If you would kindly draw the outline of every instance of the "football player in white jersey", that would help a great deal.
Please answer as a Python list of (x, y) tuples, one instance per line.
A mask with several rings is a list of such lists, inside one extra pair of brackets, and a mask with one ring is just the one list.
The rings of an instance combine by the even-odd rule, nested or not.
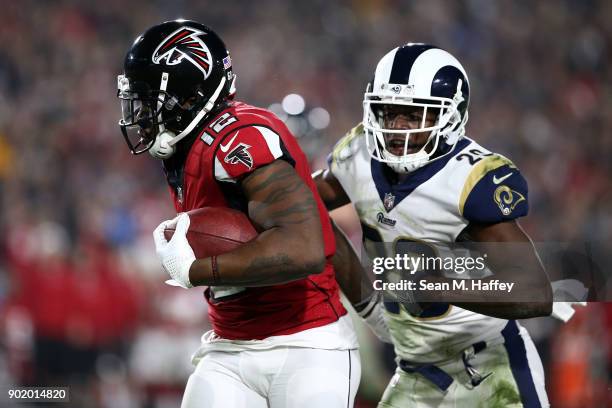
[[(348, 297), (383, 339), (389, 334), (397, 356), (398, 367), (378, 407), (548, 407), (542, 364), (529, 334), (513, 319), (549, 315), (552, 307), (550, 284), (531, 242), (516, 220), (528, 212), (527, 183), (515, 165), (504, 156), (491, 152), (464, 135), (468, 117), (469, 85), (467, 74), (459, 61), (446, 51), (430, 45), (410, 43), (392, 50), (381, 59), (365, 94), (363, 121), (338, 142), (330, 157), (329, 169), (314, 176), (320, 193), (330, 210), (352, 202), (360, 219), (366, 251), (371, 252), (372, 242), (386, 243), (416, 242), (435, 243), (468, 240), (476, 242), (519, 243), (521, 253), (491, 253), (486, 263), (498, 280), (517, 280), (524, 296), (535, 301), (518, 302), (500, 292), (466, 291), (455, 298), (447, 294), (442, 303), (432, 292), (415, 294), (420, 301), (437, 301), (418, 311), (407, 304), (384, 302), (380, 293), (371, 291), (363, 301)], [(350, 284), (338, 278), (342, 287)], [(356, 267), (352, 273), (359, 275)]]

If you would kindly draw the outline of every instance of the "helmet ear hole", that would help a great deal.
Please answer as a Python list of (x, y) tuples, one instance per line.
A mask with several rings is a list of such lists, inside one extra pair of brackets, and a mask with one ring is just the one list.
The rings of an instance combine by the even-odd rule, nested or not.
[(170, 111), (174, 109), (178, 104), (179, 102), (176, 97), (172, 96), (166, 100), (163, 106), (164, 106), (165, 110)]

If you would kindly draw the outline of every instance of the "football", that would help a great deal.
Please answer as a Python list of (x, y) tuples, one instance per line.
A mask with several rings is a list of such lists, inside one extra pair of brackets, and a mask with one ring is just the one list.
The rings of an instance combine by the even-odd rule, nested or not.
[[(190, 223), (187, 235), (188, 241), (198, 259), (220, 254), (228, 252), (253, 239), (258, 235), (256, 230), (246, 215), (239, 211), (227, 208), (219, 207), (204, 207), (187, 212), (190, 218)], [(165, 239), (170, 240), (175, 231), (175, 224), (167, 227), (164, 231)]]

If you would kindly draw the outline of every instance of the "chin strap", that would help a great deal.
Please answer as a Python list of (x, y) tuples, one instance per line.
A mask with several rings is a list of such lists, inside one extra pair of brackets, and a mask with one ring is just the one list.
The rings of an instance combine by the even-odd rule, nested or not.
[[(158, 159), (165, 159), (170, 157), (175, 151), (174, 147), (169, 145), (169, 143), (175, 135), (171, 132), (165, 130), (162, 117), (162, 108), (164, 101), (163, 93), (158, 96), (157, 106), (159, 127), (159, 132), (152, 145), (148, 151), (150, 155)], [(159, 89), (164, 92), (166, 91), (169, 78), (169, 74), (163, 71)]]
[(155, 158), (160, 159), (166, 159), (170, 157), (175, 151), (175, 147), (169, 144), (175, 136), (172, 132), (168, 131), (164, 131), (158, 135), (153, 144), (149, 150), (149, 154)]
[[(189, 134), (206, 115), (213, 109), (214, 105), (227, 80), (224, 75), (218, 86), (213, 94), (205, 105), (197, 114), (187, 127), (177, 135), (172, 132), (166, 130), (163, 124), (159, 124), (159, 133), (149, 151), (150, 155), (158, 159), (168, 159), (176, 150), (175, 145)], [(159, 88), (165, 92), (169, 76), (165, 71), (162, 75), (162, 80)], [(160, 111), (160, 123), (161, 121), (161, 106), (163, 102), (158, 99), (158, 108)]]
[(186, 128), (172, 139), (168, 144), (172, 147), (178, 143), (181, 140), (187, 136), (204, 117), (207, 114), (211, 111), (214, 105), (226, 82), (225, 76), (223, 76), (218, 86), (213, 94), (205, 105)]
[[(162, 122), (162, 112), (161, 108), (162, 108), (164, 101), (163, 102), (164, 97), (161, 93), (158, 97), (157, 107), (158, 115), (159, 128), (159, 132), (162, 133), (164, 132), (165, 128), (164, 124)], [(162, 74), (160, 86), (160, 90), (164, 92), (166, 91), (169, 77), (169, 73), (163, 72)]]

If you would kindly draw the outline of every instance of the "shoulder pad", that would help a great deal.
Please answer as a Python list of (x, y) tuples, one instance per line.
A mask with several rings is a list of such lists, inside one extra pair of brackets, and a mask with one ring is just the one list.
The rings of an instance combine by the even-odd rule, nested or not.
[(265, 126), (274, 129), (282, 122), (271, 112), (264, 109), (251, 106), (240, 102), (236, 102), (228, 108), (218, 113), (208, 121), (205, 127), (205, 131), (215, 138), (220, 135), (224, 137), (228, 134), (239, 128), (243, 128), (247, 126)]
[(501, 155), (494, 154), (484, 158), (473, 167), (465, 182), (459, 201), (459, 210), (461, 215), (470, 221), (485, 223), (494, 223), (514, 219), (528, 214), (528, 188), (527, 183), (517, 167), (508, 159)]
[(356, 154), (360, 146), (359, 141), (363, 134), (364, 129), (362, 123), (360, 123), (353, 128), (338, 141), (328, 157), (328, 164), (331, 168), (332, 163), (339, 164), (347, 160)]
[(274, 126), (275, 123), (281, 121), (274, 113), (263, 108), (257, 107), (240, 102), (234, 105), (233, 113), (243, 125), (254, 124), (261, 124), (270, 126)]
[(270, 128), (263, 126), (246, 126), (230, 132), (221, 140), (215, 153), (215, 176), (218, 181), (235, 182), (257, 168), (268, 164), (277, 159), (282, 158), (293, 164), (291, 159), (279, 135)]

